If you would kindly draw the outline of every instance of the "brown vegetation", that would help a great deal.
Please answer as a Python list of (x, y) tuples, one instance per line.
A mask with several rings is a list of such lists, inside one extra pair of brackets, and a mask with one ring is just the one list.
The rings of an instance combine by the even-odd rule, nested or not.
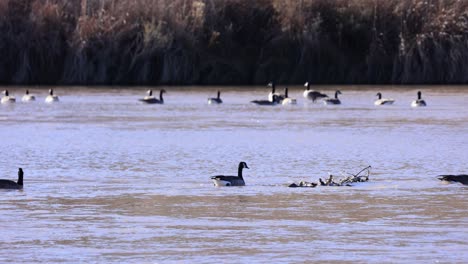
[(468, 1), (452, 0), (300, 0), (294, 1), (272, 0), (135, 0), (0, 0), (0, 83), (12, 84), (263, 84), (270, 80), (289, 83), (300, 83), (306, 80), (316, 83), (468, 83)]

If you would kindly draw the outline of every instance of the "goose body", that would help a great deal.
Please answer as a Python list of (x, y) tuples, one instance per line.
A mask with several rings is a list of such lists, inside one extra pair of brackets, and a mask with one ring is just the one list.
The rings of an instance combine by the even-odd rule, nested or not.
[(23, 94), (22, 101), (25, 102), (35, 101), (35, 96), (30, 94), (28, 89), (27, 91), (26, 89), (26, 92), (24, 96)]
[(341, 91), (337, 90), (335, 93), (335, 97), (333, 98), (327, 98), (323, 99), (325, 105), (337, 105), (341, 104), (341, 102), (338, 98), (338, 94), (341, 94)]
[(315, 102), (317, 99), (329, 97), (327, 95), (314, 90), (310, 90), (310, 86), (309, 82), (307, 82), (303, 85), (307, 88), (306, 89), (303, 93), (303, 97), (307, 99), (312, 100), (312, 102)]
[(22, 189), (23, 187), (23, 172), (22, 168), (19, 168), (18, 173), (18, 181), (16, 182), (10, 180), (0, 179), (0, 189)]
[(247, 162), (240, 162), (238, 168), (238, 176), (226, 176), (222, 175), (212, 176), (211, 178), (215, 186), (219, 187), (222, 186), (245, 186), (245, 182), (243, 178), (242, 172), (244, 168), (245, 168), (249, 169), (246, 163)]
[(278, 102), (281, 102), (284, 98), (285, 97), (278, 93), (276, 93), (276, 87), (274, 82), (270, 82), (268, 85), (268, 87), (271, 87), (271, 91), (268, 96), (268, 100), (271, 102), (275, 101), (274, 100), (274, 96), (278, 96), (277, 97)]
[(167, 92), (163, 89), (160, 92), (160, 94), (159, 99), (157, 99), (153, 96), (153, 92), (151, 89), (147, 91), (147, 93), (148, 95), (141, 99), (138, 100), (140, 101), (149, 104), (164, 104), (163, 93)]
[(285, 90), (284, 99), (282, 101), (282, 105), (293, 105), (297, 104), (297, 100), (292, 98), (288, 97), (288, 89), (286, 86)]
[(258, 105), (270, 105), (270, 106), (279, 104), (279, 100), (277, 95), (273, 95), (272, 101), (268, 100), (254, 100), (250, 102)]
[(49, 95), (45, 98), (45, 102), (48, 103), (52, 103), (59, 102), (59, 100), (58, 96), (53, 94), (53, 89), (49, 89)]
[(7, 90), (5, 90), (3, 91), (4, 95), (1, 99), (1, 102), (2, 104), (15, 103), (16, 101), (15, 97), (9, 95), (9, 91)]
[(464, 174), (460, 174), (462, 175), (439, 175), (439, 180), (443, 181), (452, 182), (457, 182), (461, 183), (465, 185), (468, 185), (468, 175)]
[(426, 106), (426, 102), (421, 98), (421, 91), (418, 91), (417, 96), (418, 94), (418, 99), (413, 101), (412, 100), (411, 107), (424, 107)]
[(220, 91), (217, 92), (217, 97), (215, 98), (208, 98), (208, 104), (219, 104), (223, 103), (222, 99), (220, 97)]
[(378, 96), (378, 101), (377, 99), (374, 103), (374, 105), (378, 106), (376, 105), (389, 105), (393, 104), (395, 100), (394, 99), (390, 99), (382, 98), (382, 94), (380, 92), (375, 95)]

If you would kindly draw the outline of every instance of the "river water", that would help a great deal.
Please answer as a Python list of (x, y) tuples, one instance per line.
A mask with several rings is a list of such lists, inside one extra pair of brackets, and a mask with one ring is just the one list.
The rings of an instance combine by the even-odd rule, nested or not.
[[(437, 174), (468, 174), (468, 87), (362, 87), (356, 86), (340, 87), (342, 106), (328, 106), (309, 103), (302, 96), (302, 87), (291, 87), (290, 96), (298, 99), (298, 106), (258, 106), (248, 103), (254, 99), (266, 99), (268, 91), (265, 87), (221, 87), (223, 105), (206, 105), (207, 97), (216, 95), (217, 87), (168, 87), (164, 105), (146, 105), (136, 101), (145, 95), (146, 88), (102, 88), (54, 87), (61, 102), (50, 105), (44, 103), (47, 87), (29, 89), (39, 98), (35, 103), (20, 102), (24, 87), (10, 87), (10, 95), (16, 95), (18, 103), (0, 106), (0, 133), (1, 143), (0, 178), (16, 180), (18, 166), (25, 171), (25, 190), (17, 191), (0, 190), (0, 263), (22, 262), (27, 263), (240, 263), (367, 262), (390, 263), (466, 263), (468, 259), (468, 187), (458, 184), (445, 184), (436, 179)], [(287, 188), (288, 183), (303, 181), (316, 181), (331, 173), (338, 176), (357, 172), (368, 165), (372, 166), (370, 181), (347, 187)], [(209, 176), (220, 174), (236, 175), (239, 161), (246, 161), (250, 169), (244, 171), (245, 187), (214, 187)], [(378, 107), (373, 105), (377, 90), (397, 101), (392, 106)], [(420, 88), (428, 107), (412, 109), (410, 104)], [(329, 95), (337, 87), (320, 87)]]

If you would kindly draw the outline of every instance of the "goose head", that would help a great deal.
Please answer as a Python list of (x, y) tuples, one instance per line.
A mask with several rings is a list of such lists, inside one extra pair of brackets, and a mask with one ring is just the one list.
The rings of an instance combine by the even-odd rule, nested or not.
[(335, 93), (335, 98), (338, 99), (338, 94), (342, 94), (340, 90), (337, 90)]
[(49, 89), (49, 95), (52, 96), (53, 96), (53, 89)]
[(285, 98), (288, 98), (288, 88), (287, 86), (284, 90), (285, 96)]
[(268, 82), (268, 87), (271, 87), (272, 91), (272, 93), (275, 93), (275, 89), (276, 87), (274, 82), (270, 82), (269, 84)]
[(29, 90), (26, 90), (26, 95), (29, 95)]
[(422, 95), (421, 91), (419, 91), (417, 92), (418, 100), (421, 100)]
[(306, 87), (306, 90), (310, 90), (310, 86), (309, 82), (307, 82), (303, 85)]
[(381, 98), (382, 100), (382, 94), (379, 92), (375, 95), (378, 96), (379, 101)]

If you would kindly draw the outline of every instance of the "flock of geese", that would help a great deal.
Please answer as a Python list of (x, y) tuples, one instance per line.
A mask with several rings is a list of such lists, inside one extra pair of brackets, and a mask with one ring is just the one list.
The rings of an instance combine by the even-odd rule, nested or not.
[[(241, 161), (238, 166), (238, 172), (237, 176), (232, 176), (220, 175), (212, 176), (211, 179), (215, 186), (219, 187), (226, 186), (245, 186), (245, 181), (243, 177), (243, 169), (249, 169), (249, 168), (246, 162)], [(23, 179), (24, 173), (21, 167), (18, 171), (18, 178), (17, 182), (10, 180), (0, 179), (0, 189), (10, 189), (17, 190), (23, 188)], [(464, 185), (468, 185), (468, 175), (464, 174), (459, 175), (439, 175), (438, 178), (439, 180), (447, 182), (456, 182), (461, 183)], [(321, 185), (326, 185), (325, 183)]]
[[(276, 85), (271, 81), (268, 86), (271, 90), (268, 95), (267, 99), (254, 100), (250, 102), (257, 105), (293, 105), (297, 104), (297, 99), (289, 97), (288, 88), (286, 87), (283, 94), (276, 92)], [(307, 87), (303, 93), (303, 97), (314, 102), (321, 100), (326, 105), (340, 105), (341, 102), (337, 95), (342, 94), (340, 90), (335, 91), (334, 97), (330, 97), (326, 94), (310, 89), (310, 83), (306, 82), (303, 86)], [(163, 89), (159, 91), (159, 99), (153, 95), (153, 90), (148, 90), (146, 96), (137, 100), (147, 104), (164, 104), (163, 94), (167, 91)], [(377, 106), (394, 104), (395, 100), (388, 98), (383, 98), (380, 92), (375, 95), (379, 98), (373, 104)], [(426, 106), (426, 102), (422, 98), (421, 91), (417, 91), (417, 98), (411, 102), (411, 107), (422, 107)], [(9, 91), (5, 90), (3, 92), (4, 96), (0, 99), (2, 104), (15, 103), (17, 99), (13, 96), (9, 95)], [(54, 94), (53, 89), (49, 89), (49, 94), (45, 99), (45, 103), (52, 103), (59, 102), (58, 96)], [(217, 97), (208, 98), (207, 103), (210, 104), (222, 104), (223, 102), (221, 98), (221, 92), (217, 90)], [(26, 102), (35, 101), (36, 97), (28, 92), (30, 91), (27, 89), (21, 100), (21, 101)]]

